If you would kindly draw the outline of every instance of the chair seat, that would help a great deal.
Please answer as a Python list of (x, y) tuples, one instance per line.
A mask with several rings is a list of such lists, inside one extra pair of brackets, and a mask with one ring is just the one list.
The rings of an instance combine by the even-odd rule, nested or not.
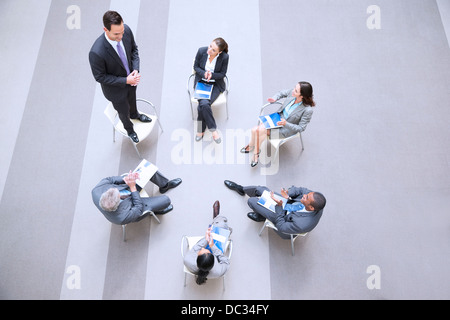
[[(140, 141), (144, 140), (152, 131), (157, 121), (157, 116), (141, 112), (141, 114), (143, 114), (147, 116), (153, 120), (150, 123), (146, 122), (142, 122), (136, 119), (130, 119), (133, 124), (134, 130), (136, 133)], [(127, 131), (125, 130), (122, 121), (117, 121), (119, 122), (115, 125), (115, 129), (123, 135), (128, 137)]]
[[(266, 219), (264, 223), (263, 229), (265, 227), (273, 228), (271, 229), (273, 229), (277, 231), (279, 230), (276, 227), (270, 220)], [(307, 232), (305, 233), (293, 234), (294, 237), (301, 236), (305, 236), (309, 233)]]
[(274, 138), (276, 139), (270, 138), (268, 139), (271, 144), (273, 147), (278, 149), (280, 145), (288, 141), (297, 137), (299, 137), (300, 133), (296, 133), (295, 135), (290, 136), (286, 138)]

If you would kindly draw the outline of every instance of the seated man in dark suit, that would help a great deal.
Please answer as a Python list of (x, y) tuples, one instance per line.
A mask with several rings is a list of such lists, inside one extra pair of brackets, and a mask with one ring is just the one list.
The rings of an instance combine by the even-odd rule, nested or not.
[(248, 186), (244, 187), (226, 179), (224, 182), (228, 188), (237, 192), (242, 196), (249, 195), (248, 204), (253, 211), (247, 214), (250, 219), (259, 222), (267, 219), (271, 221), (278, 230), (278, 234), (285, 239), (289, 238), (289, 234), (296, 234), (309, 232), (317, 225), (322, 215), (326, 203), (326, 199), (321, 193), (311, 191), (306, 188), (296, 187), (292, 186), (289, 190), (281, 189), (281, 196), (288, 200), (283, 210), (280, 202), (273, 197), (274, 201), (278, 203), (275, 207), (275, 213), (268, 209), (257, 203), (260, 197), (265, 190), (270, 191), (267, 187), (257, 186)]
[[(110, 222), (121, 225), (139, 221), (145, 217), (144, 212), (148, 210), (152, 211), (156, 214), (165, 214), (173, 209), (170, 199), (164, 195), (151, 197), (141, 198), (139, 192), (143, 189), (136, 185), (136, 181), (139, 177), (138, 173), (130, 173), (125, 176), (116, 176), (104, 178), (96, 185), (92, 191), (92, 198), (95, 205)], [(168, 181), (158, 170), (150, 180), (160, 187), (160, 193), (164, 193), (170, 189), (179, 185), (182, 181), (179, 178)]]

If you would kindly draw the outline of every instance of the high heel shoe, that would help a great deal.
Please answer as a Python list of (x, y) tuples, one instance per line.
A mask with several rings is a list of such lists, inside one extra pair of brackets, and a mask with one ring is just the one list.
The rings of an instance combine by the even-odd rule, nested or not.
[(256, 155), (256, 161), (252, 160), (251, 165), (251, 167), (256, 167), (254, 166), (258, 165), (259, 161), (259, 156), (261, 152), (261, 150), (256, 154), (254, 156)]
[(249, 153), (254, 150), (254, 146), (252, 147), (251, 148), (248, 144), (245, 148), (244, 146), (240, 151), (242, 153)]
[(214, 137), (214, 133), (213, 135), (213, 139), (216, 144), (220, 144), (222, 140), (221, 141), (220, 135), (217, 139), (215, 138)]
[(196, 135), (195, 140), (197, 142), (201, 141), (203, 139), (204, 135), (205, 134), (200, 135), (202, 136)]

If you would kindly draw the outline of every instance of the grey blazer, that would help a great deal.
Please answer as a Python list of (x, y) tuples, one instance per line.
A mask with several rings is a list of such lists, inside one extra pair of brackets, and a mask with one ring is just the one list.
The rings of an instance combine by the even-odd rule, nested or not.
[[(230, 263), (228, 257), (219, 249), (215, 246), (213, 246), (212, 251), (213, 255), (216, 257), (215, 262), (213, 267), (208, 274), (207, 278), (218, 278), (224, 275), (228, 269)], [(195, 244), (193, 248), (187, 252), (184, 258), (184, 264), (188, 270), (197, 275), (198, 269), (196, 261), (197, 259), (198, 253), (201, 249), (206, 247), (208, 243), (205, 237), (203, 237)], [(212, 224), (232, 231), (230, 227), (228, 227), (227, 222), (227, 218), (219, 215), (213, 220)]]
[(95, 205), (107, 220), (115, 224), (124, 225), (132, 222), (136, 222), (143, 218), (144, 211), (149, 210), (156, 211), (166, 209), (170, 204), (170, 199), (164, 195), (147, 198), (141, 198), (138, 191), (131, 193), (131, 196), (121, 201), (117, 210), (113, 212), (109, 212), (102, 209), (99, 203), (100, 198), (104, 192), (113, 187), (118, 189), (119, 191), (128, 189), (128, 185), (124, 181), (122, 176), (114, 176), (102, 179), (92, 190), (92, 198)]
[[(299, 132), (303, 132), (306, 128), (311, 119), (313, 112), (313, 108), (309, 105), (302, 104), (292, 112), (286, 120), (287, 122), (285, 126), (278, 129), (282, 137), (288, 137), (294, 135)], [(283, 98), (286, 98), (281, 106), (277, 112), (282, 113), (285, 107), (296, 98), (291, 95), (293, 90), (284, 90), (279, 92), (275, 95), (272, 98), (278, 101)]]

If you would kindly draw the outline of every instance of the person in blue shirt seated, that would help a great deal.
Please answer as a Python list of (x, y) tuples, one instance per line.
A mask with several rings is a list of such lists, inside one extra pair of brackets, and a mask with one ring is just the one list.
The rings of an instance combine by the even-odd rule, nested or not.
[(285, 98), (284, 102), (277, 112), (280, 114), (281, 120), (276, 124), (281, 127), (268, 130), (262, 123), (251, 130), (251, 139), (248, 145), (240, 150), (241, 153), (249, 153), (253, 151), (253, 157), (250, 165), (254, 167), (259, 163), (260, 146), (269, 134), (273, 137), (287, 138), (299, 132), (303, 132), (310, 121), (312, 116), (315, 103), (313, 99), (313, 89), (311, 84), (307, 82), (302, 81), (297, 83), (293, 90), (284, 90), (279, 92), (273, 97), (268, 99), (268, 103), (273, 103), (281, 99)]
[[(277, 229), (276, 232), (284, 239), (289, 239), (291, 234), (297, 234), (309, 232), (316, 227), (323, 213), (323, 210), (326, 204), (326, 199), (322, 193), (310, 190), (306, 188), (292, 186), (287, 190), (283, 188), (280, 193), (280, 197), (286, 198), (284, 208), (282, 202), (274, 197), (270, 189), (264, 186), (243, 186), (229, 180), (225, 180), (224, 183), (228, 189), (235, 191), (242, 196), (249, 195), (248, 204), (252, 211), (247, 214), (250, 219), (257, 222), (261, 222), (267, 219), (271, 221)], [(271, 192), (272, 199), (277, 203), (273, 211), (257, 203), (265, 190)]]

